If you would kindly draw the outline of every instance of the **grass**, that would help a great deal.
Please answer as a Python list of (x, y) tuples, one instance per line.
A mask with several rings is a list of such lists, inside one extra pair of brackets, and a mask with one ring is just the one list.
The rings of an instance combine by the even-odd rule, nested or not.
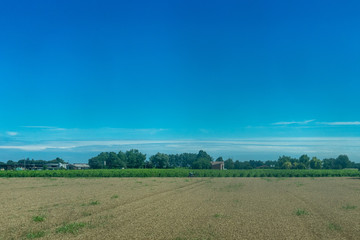
[(45, 232), (43, 231), (36, 231), (34, 232), (28, 233), (26, 236), (27, 239), (31, 239), (40, 238), (45, 236)]
[(237, 184), (232, 183), (227, 185), (226, 185), (221, 189), (226, 191), (228, 192), (235, 191), (243, 187), (245, 185), (242, 183), (235, 183)]
[(110, 198), (112, 199), (116, 199), (120, 196), (117, 195), (114, 195)]
[(357, 208), (358, 207), (354, 205), (350, 205), (348, 204), (344, 206), (342, 206), (342, 209), (348, 210), (352, 210)]
[(333, 231), (340, 231), (341, 230), (341, 226), (337, 224), (333, 223), (329, 223), (328, 228)]
[(305, 209), (298, 209), (295, 211), (295, 215), (300, 216), (305, 215), (309, 215), (309, 211), (308, 213)]
[(295, 183), (297, 187), (300, 187), (304, 185), (304, 184), (300, 182), (296, 182), (298, 183)]
[(221, 218), (225, 216), (218, 213), (217, 213), (212, 216), (215, 218)]
[(84, 217), (91, 216), (92, 214), (88, 212), (83, 212), (82, 215)]
[(92, 201), (86, 204), (86, 203), (81, 204), (81, 206), (91, 206), (98, 205), (101, 203), (98, 201)]
[(80, 230), (86, 226), (86, 223), (80, 222), (79, 223), (75, 222), (74, 223), (70, 223), (62, 226), (56, 229), (56, 233), (66, 233), (77, 234)]
[(267, 182), (271, 182), (273, 181), (269, 178), (260, 177), (262, 178), (260, 179), (267, 181)]
[(92, 205), (99, 205), (101, 203), (98, 201), (93, 201), (89, 203), (90, 207)]
[(45, 217), (43, 216), (33, 216), (32, 219), (34, 222), (41, 222), (45, 221)]

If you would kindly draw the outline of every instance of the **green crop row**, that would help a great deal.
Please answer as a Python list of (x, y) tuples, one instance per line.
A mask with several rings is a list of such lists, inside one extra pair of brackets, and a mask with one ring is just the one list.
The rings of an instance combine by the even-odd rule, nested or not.
[(360, 177), (360, 171), (354, 170), (293, 170), (271, 169), (236, 170), (203, 170), (181, 169), (93, 169), (91, 170), (53, 170), (33, 171), (29, 170), (25, 171), (0, 171), (0, 177), (76, 177), (188, 177), (190, 172), (196, 177)]

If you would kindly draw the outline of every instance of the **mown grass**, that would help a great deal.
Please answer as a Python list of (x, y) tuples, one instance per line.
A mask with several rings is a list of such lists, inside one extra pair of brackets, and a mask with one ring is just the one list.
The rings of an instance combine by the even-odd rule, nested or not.
[(92, 201), (88, 204), (91, 206), (95, 205), (99, 205), (101, 203), (98, 201)]
[(329, 223), (328, 228), (333, 231), (340, 231), (342, 229), (340, 225), (333, 223)]
[(88, 203), (82, 203), (81, 206), (93, 206), (98, 205), (101, 203), (98, 201), (91, 201)]
[(348, 204), (344, 206), (342, 206), (342, 209), (348, 210), (352, 210), (357, 208), (357, 206)]
[(45, 236), (45, 232), (43, 231), (34, 231), (36, 232), (31, 232), (26, 235), (26, 238), (29, 239), (33, 239), (40, 238)]
[(296, 210), (295, 211), (295, 215), (300, 216), (305, 215), (309, 215), (309, 211), (308, 213), (305, 209), (298, 209)]
[(41, 222), (45, 221), (45, 217), (43, 216), (33, 216), (32, 219), (34, 222)]
[(321, 169), (321, 170), (279, 169), (263, 169), (241, 170), (222, 170), (224, 171), (214, 170), (172, 169), (92, 169), (88, 170), (53, 170), (33, 171), (29, 170), (23, 171), (0, 171), (0, 177), (70, 177), (68, 178), (77, 177), (188, 177), (190, 171), (194, 173), (194, 177), (259, 177), (263, 178), (272, 177), (280, 178), (293, 177), (360, 177), (360, 171), (354, 170), (327, 170)]
[(66, 224), (56, 229), (56, 233), (64, 233), (77, 234), (80, 230), (86, 226), (86, 223), (80, 222), (76, 222), (72, 223)]

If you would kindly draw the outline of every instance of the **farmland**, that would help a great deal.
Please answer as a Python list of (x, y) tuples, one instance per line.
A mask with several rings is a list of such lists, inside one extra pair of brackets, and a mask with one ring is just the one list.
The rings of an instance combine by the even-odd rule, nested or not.
[(0, 177), (187, 177), (191, 171), (195, 177), (360, 177), (360, 172), (356, 169), (345, 169), (339, 170), (329, 169), (313, 170), (303, 169), (305, 170), (297, 169), (262, 169), (240, 170), (230, 170), (222, 171), (206, 169), (191, 169), (180, 168), (176, 169), (101, 169), (79, 170), (53, 170), (33, 171), (29, 170), (23, 171), (0, 171)]
[(45, 178), (0, 178), (0, 203), (0, 239), (353, 239), (360, 237), (360, 179), (356, 177), (331, 178), (327, 177), (317, 178), (270, 178), (266, 177), (246, 178), (201, 178), (136, 178)]

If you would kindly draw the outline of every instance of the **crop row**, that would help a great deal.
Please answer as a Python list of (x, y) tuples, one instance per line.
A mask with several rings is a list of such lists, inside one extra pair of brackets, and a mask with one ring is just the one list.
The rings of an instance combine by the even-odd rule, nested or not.
[(360, 171), (354, 170), (295, 170), (265, 169), (243, 170), (225, 170), (221, 171), (217, 170), (203, 170), (181, 169), (118, 169), (114, 170), (110, 169), (98, 169), (94, 170), (62, 170), (24, 171), (0, 171), (0, 177), (188, 177), (191, 172), (196, 177), (360, 177)]

